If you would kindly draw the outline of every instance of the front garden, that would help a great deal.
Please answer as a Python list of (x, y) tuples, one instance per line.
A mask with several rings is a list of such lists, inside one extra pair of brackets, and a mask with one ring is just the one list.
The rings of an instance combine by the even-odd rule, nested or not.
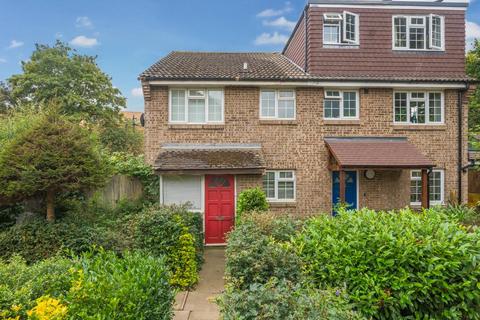
[(480, 229), (468, 224), (477, 214), (471, 209), (460, 207), (450, 207), (446, 209), (437, 208), (418, 213), (407, 209), (394, 212), (377, 212), (366, 209), (353, 212), (342, 209), (340, 214), (334, 218), (327, 215), (320, 215), (303, 220), (289, 216), (265, 212), (245, 214), (230, 235), (226, 252), (226, 289), (219, 302), (224, 319), (480, 319), (480, 307)]

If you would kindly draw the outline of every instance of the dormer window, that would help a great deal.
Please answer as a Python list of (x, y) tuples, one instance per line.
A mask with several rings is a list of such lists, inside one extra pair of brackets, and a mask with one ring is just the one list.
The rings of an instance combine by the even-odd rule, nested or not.
[(393, 49), (400, 50), (444, 50), (444, 17), (432, 14), (427, 16), (393, 16)]
[(359, 15), (345, 11), (342, 14), (338, 13), (325, 13), (323, 16), (324, 20), (323, 33), (323, 41), (324, 45), (346, 45), (350, 44), (359, 45)]

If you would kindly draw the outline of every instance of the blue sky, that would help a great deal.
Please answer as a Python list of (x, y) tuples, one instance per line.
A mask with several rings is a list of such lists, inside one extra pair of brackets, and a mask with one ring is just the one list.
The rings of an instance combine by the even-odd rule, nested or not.
[[(29, 0), (13, 1), (1, 0), (0, 19), (0, 81), (21, 71), (20, 61), (28, 59), (34, 48), (34, 43), (53, 44), (57, 38), (69, 43), (81, 53), (98, 56), (98, 62), (101, 68), (112, 77), (113, 84), (118, 87), (127, 98), (129, 110), (143, 110), (143, 101), (137, 75), (171, 50), (227, 51), (280, 51), (303, 8), (307, 0), (276, 1), (270, 0), (184, 0), (180, 1), (168, 0), (115, 0), (87, 0), (79, 1), (51, 0)], [(469, 39), (476, 37), (480, 38), (480, 0), (473, 0), (467, 12), (467, 34)]]

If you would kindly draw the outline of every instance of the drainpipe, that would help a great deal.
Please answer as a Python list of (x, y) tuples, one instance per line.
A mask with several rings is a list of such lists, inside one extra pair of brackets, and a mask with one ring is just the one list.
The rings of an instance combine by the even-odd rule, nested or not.
[(458, 125), (458, 203), (461, 204), (463, 196), (462, 191), (462, 184), (463, 164), (462, 166), (463, 160), (463, 91), (459, 89), (457, 93)]

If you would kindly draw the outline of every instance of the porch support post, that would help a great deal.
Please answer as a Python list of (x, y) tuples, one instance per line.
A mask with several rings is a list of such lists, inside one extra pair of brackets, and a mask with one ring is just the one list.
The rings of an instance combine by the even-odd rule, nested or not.
[(342, 169), (340, 169), (339, 174), (339, 193), (340, 203), (343, 204), (345, 203), (345, 193), (346, 189), (345, 176), (345, 171)]
[(429, 194), (428, 177), (428, 170), (426, 169), (422, 169), (421, 174), (422, 172), (421, 179), (422, 190), (421, 197), (421, 204), (422, 208), (428, 209), (430, 206)]

